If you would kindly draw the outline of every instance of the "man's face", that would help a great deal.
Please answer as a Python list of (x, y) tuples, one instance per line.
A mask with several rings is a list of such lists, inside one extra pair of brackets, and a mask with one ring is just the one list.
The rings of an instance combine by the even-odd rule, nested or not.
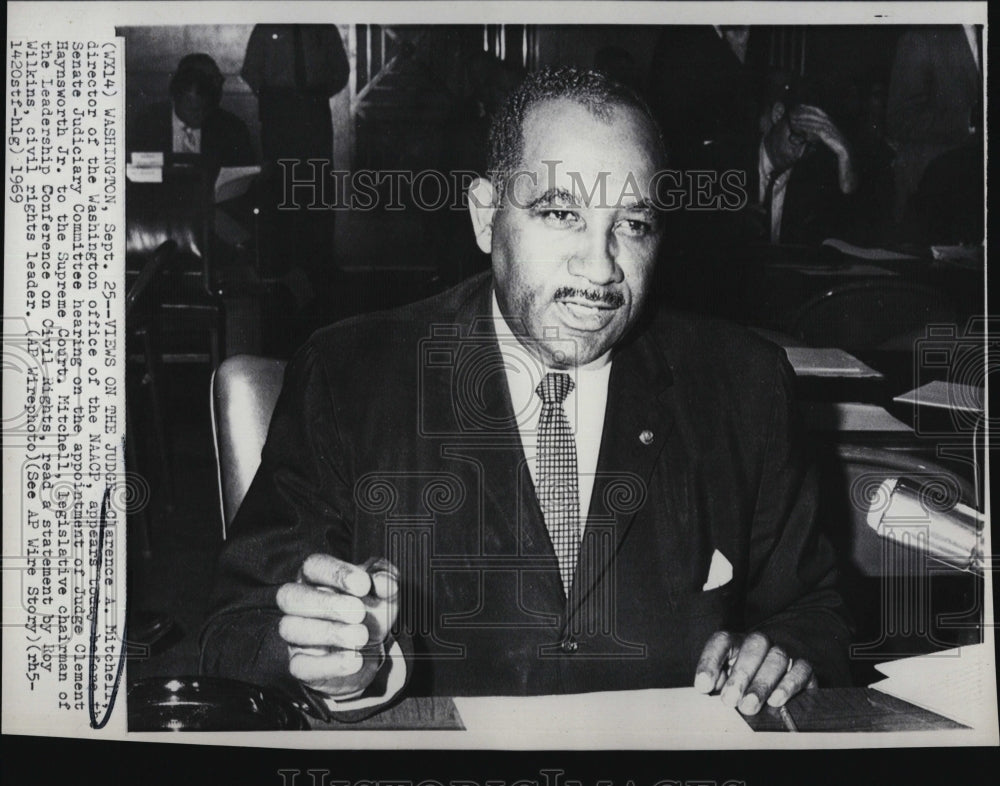
[(174, 113), (187, 127), (197, 129), (201, 127), (209, 106), (209, 101), (192, 88), (177, 95), (174, 101)]
[(797, 128), (795, 121), (797, 113), (796, 107), (786, 112), (783, 105), (779, 103), (772, 111), (773, 119), (768, 128), (765, 135), (765, 144), (772, 163), (778, 172), (782, 172), (790, 168), (808, 152), (814, 147), (814, 140), (809, 136)]
[[(491, 238), (479, 244), (491, 253), (499, 307), (511, 323), (522, 320), (529, 336), (538, 342), (532, 347), (545, 363), (555, 367), (581, 365), (598, 358), (618, 343), (637, 319), (646, 297), (662, 232), (659, 218), (653, 210), (650, 184), (657, 169), (657, 137), (648, 120), (634, 109), (617, 106), (606, 120), (593, 115), (586, 107), (565, 98), (537, 104), (525, 118), (522, 168), (508, 183), (503, 205), (493, 215)], [(567, 346), (575, 350), (575, 357), (567, 356)]]

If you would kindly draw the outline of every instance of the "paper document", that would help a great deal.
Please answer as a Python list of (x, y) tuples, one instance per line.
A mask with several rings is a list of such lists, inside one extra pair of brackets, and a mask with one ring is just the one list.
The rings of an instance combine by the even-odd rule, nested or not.
[(983, 643), (899, 660), (877, 665), (876, 669), (886, 675), (887, 679), (874, 683), (871, 688), (896, 697), (974, 728), (982, 729), (996, 722), (996, 715), (990, 716), (996, 688), (991, 645)]
[(158, 167), (162, 168), (164, 165), (164, 155), (162, 151), (141, 152), (137, 151), (132, 151), (130, 164), (135, 167)]
[(933, 259), (940, 262), (947, 262), (971, 269), (980, 269), (984, 263), (984, 249), (982, 245), (970, 246), (956, 245), (958, 246), (932, 246), (931, 250)]
[(716, 737), (720, 734), (750, 736), (754, 733), (736, 710), (724, 706), (718, 695), (707, 696), (691, 688), (676, 688), (529, 697), (456, 697), (454, 701), (466, 729), (471, 732), (503, 734), (505, 739), (522, 740), (533, 747), (560, 746), (566, 739), (592, 736), (609, 747), (634, 744), (641, 738), (647, 743), (669, 744), (670, 737), (702, 735)]
[(140, 166), (129, 164), (126, 167), (126, 176), (129, 181), (137, 183), (163, 183), (163, 171), (162, 167)]
[(221, 167), (216, 180), (214, 190), (216, 204), (244, 195), (262, 169), (258, 165), (240, 167)]
[(802, 275), (825, 277), (864, 276), (899, 276), (897, 272), (876, 265), (864, 263), (854, 263), (846, 265), (839, 265), (834, 267), (820, 266), (801, 266), (796, 268), (796, 272)]
[(983, 412), (983, 391), (981, 387), (948, 382), (941, 380), (934, 380), (915, 389), (894, 397), (894, 401), (902, 403), (916, 404), (922, 406), (969, 412)]
[(859, 247), (836, 238), (828, 238), (822, 242), (822, 246), (827, 246), (835, 249), (846, 255), (856, 258), (872, 261), (882, 261), (915, 260), (920, 258), (911, 254), (894, 251), (888, 249)]
[(811, 430), (838, 431), (912, 432), (910, 426), (896, 418), (881, 407), (872, 404), (849, 402), (832, 402), (800, 401), (799, 407), (805, 422)]
[(793, 347), (785, 348), (789, 362), (798, 376), (845, 377), (868, 378), (882, 378), (881, 374), (845, 351), (833, 348)]

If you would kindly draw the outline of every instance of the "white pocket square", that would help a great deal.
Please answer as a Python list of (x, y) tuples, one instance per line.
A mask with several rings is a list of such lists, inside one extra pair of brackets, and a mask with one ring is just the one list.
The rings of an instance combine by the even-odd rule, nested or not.
[(729, 561), (720, 551), (716, 549), (712, 556), (707, 579), (701, 591), (709, 591), (723, 586), (731, 581), (733, 576), (733, 569), (732, 565)]

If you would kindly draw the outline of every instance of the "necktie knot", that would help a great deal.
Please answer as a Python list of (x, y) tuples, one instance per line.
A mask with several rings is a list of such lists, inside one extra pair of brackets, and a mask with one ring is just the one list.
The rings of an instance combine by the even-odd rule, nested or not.
[(540, 397), (544, 404), (551, 405), (561, 405), (575, 386), (573, 381), (569, 374), (562, 372), (548, 372), (536, 388), (536, 394)]

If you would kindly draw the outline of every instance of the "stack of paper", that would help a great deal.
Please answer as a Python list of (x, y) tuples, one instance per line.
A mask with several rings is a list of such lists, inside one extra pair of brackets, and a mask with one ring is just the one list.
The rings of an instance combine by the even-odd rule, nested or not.
[(894, 417), (883, 408), (873, 404), (850, 402), (831, 402), (801, 401), (798, 406), (809, 429), (819, 431), (858, 431), (903, 432), (912, 433), (912, 429), (905, 423)]
[(983, 391), (981, 387), (949, 382), (938, 380), (934, 380), (908, 392), (896, 396), (893, 400), (902, 403), (910, 403), (922, 406), (961, 411), (974, 412), (983, 412)]
[(673, 737), (680, 736), (729, 734), (750, 737), (753, 733), (738, 711), (724, 706), (719, 697), (701, 694), (693, 688), (676, 688), (529, 697), (455, 697), (454, 702), (467, 731), (502, 735), (510, 744), (560, 747), (568, 740), (586, 738), (607, 746), (643, 744), (665, 744)]
[(874, 683), (871, 688), (904, 700), (973, 728), (983, 729), (995, 725), (997, 720), (995, 700), (996, 692), (994, 655), (992, 645), (983, 643), (909, 658), (878, 665), (876, 669), (886, 675), (887, 679)]
[(932, 257), (937, 261), (942, 261), (973, 269), (981, 268), (984, 263), (984, 249), (982, 245), (970, 246), (931, 246)]
[(785, 347), (787, 357), (797, 376), (847, 377), (858, 378), (882, 378), (881, 374), (842, 349), (833, 348)]
[(259, 165), (238, 167), (221, 167), (214, 186), (214, 199), (217, 204), (241, 196), (247, 192), (261, 170)]
[(833, 248), (848, 256), (873, 261), (890, 261), (913, 260), (919, 258), (911, 254), (888, 249), (863, 247), (857, 246), (836, 238), (829, 238), (823, 241), (822, 245)]

